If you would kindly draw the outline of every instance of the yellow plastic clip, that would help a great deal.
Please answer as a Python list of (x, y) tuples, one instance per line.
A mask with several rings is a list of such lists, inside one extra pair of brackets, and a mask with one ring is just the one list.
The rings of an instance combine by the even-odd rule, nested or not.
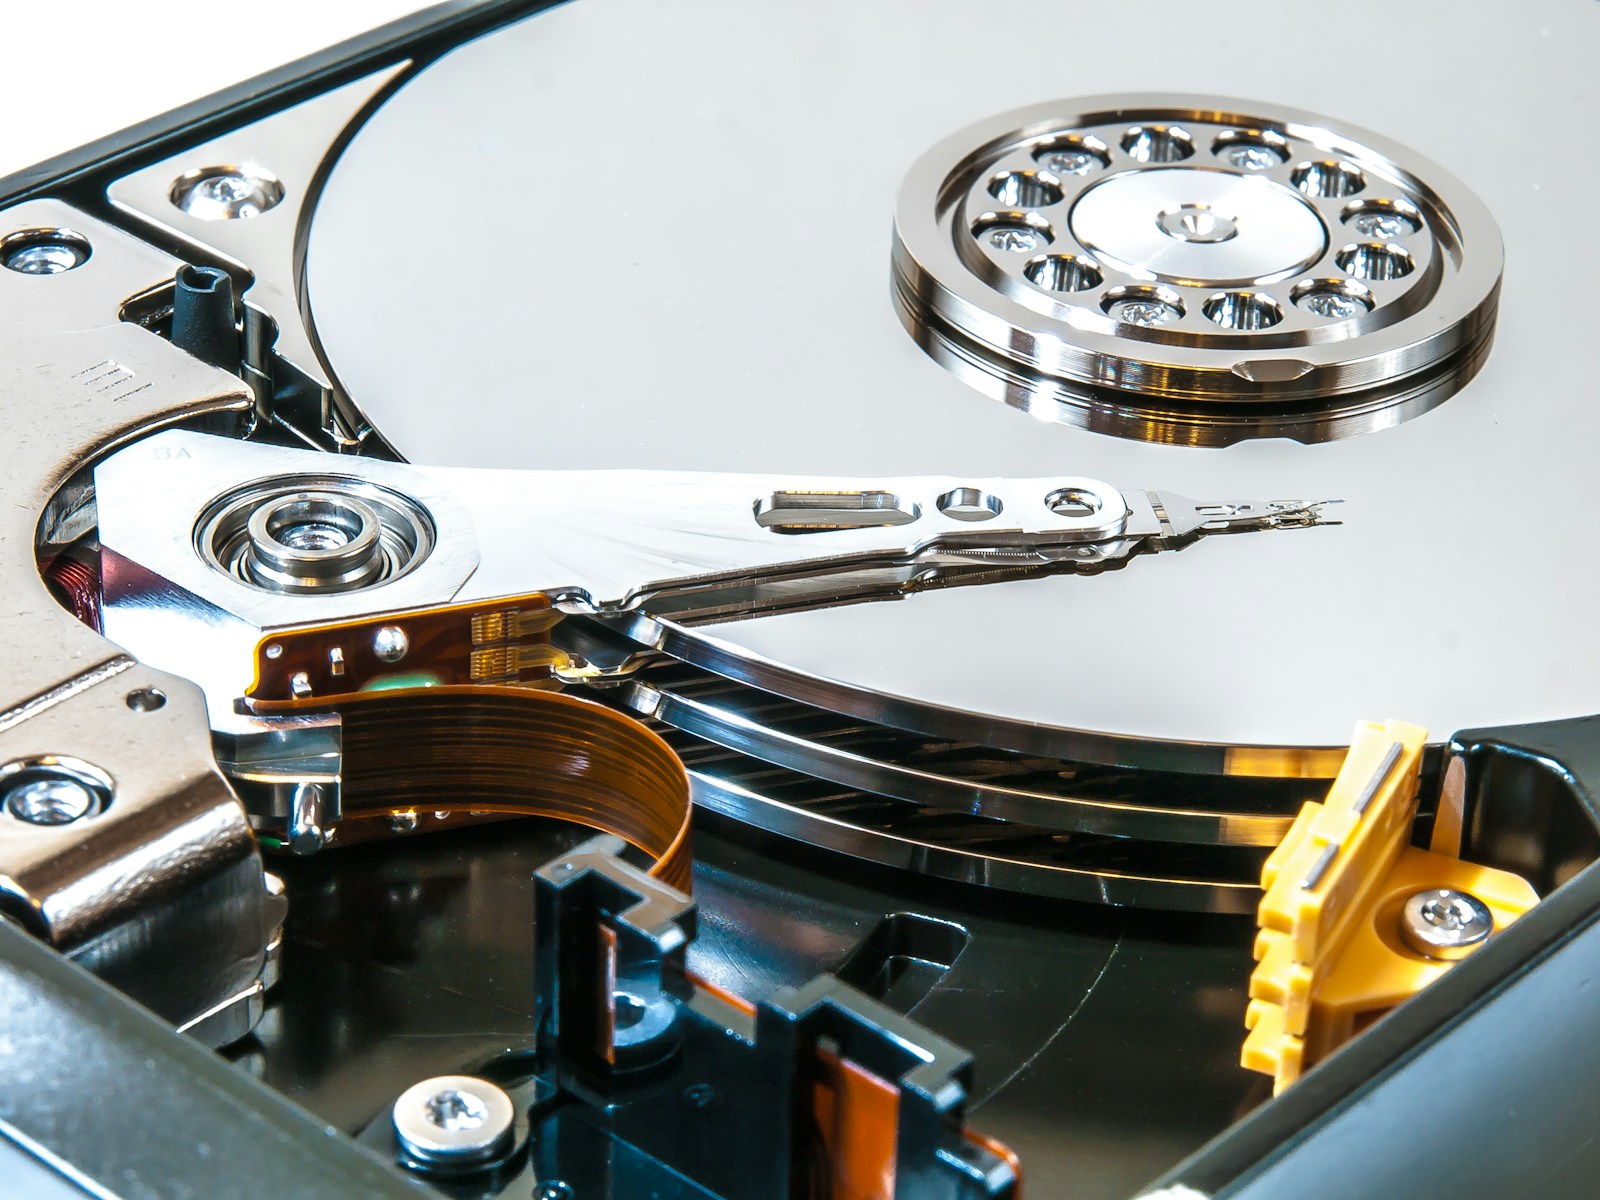
[[(1492, 931), (1499, 931), (1538, 902), (1533, 888), (1519, 876), (1410, 846), (1426, 729), (1394, 721), (1358, 724), (1353, 743), (1325, 801), (1305, 804), (1283, 841), (1265, 862), (1246, 1025), (1249, 1031), (1240, 1060), (1245, 1067), (1274, 1076), (1276, 1094), (1308, 1068), (1443, 973), (1451, 964), (1442, 948), (1420, 953), (1416, 935), (1407, 935), (1407, 901), (1442, 898), (1431, 913), (1446, 930), (1460, 925), (1449, 904), (1476, 901), (1492, 916)], [(1451, 953), (1467, 953), (1482, 942), (1475, 942)]]

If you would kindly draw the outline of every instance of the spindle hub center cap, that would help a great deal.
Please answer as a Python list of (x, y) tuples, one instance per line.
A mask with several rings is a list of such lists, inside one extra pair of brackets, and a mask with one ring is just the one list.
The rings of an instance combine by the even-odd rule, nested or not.
[(1291, 188), (1268, 178), (1191, 168), (1129, 170), (1086, 189), (1072, 209), (1069, 224), (1074, 238), (1104, 264), (1131, 275), (1184, 285), (1245, 286), (1277, 281), (1304, 269), (1323, 255), (1328, 245), (1328, 233), (1313, 207)]

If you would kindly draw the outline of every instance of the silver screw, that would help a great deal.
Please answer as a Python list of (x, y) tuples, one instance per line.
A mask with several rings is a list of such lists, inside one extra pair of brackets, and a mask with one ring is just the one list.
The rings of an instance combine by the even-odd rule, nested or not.
[(574, 1200), (574, 1191), (570, 1185), (561, 1180), (554, 1180), (539, 1184), (533, 1194), (533, 1200)]
[(427, 1102), (425, 1108), (427, 1119), (433, 1124), (444, 1130), (453, 1132), (477, 1129), (488, 1120), (488, 1107), (482, 1099), (474, 1094), (456, 1089), (449, 1089), (432, 1096)]
[(1095, 155), (1083, 150), (1060, 150), (1051, 152), (1036, 160), (1046, 169), (1059, 174), (1078, 175), (1087, 175), (1100, 165), (1099, 160)]
[(1335, 291), (1309, 293), (1297, 300), (1297, 306), (1315, 316), (1328, 320), (1342, 320), (1359, 315), (1367, 311), (1367, 306), (1358, 298)]
[(251, 219), (273, 208), (283, 199), (283, 184), (265, 174), (238, 167), (209, 167), (183, 177), (174, 183), (171, 193), (172, 202), (185, 213), (203, 220)]
[(1349, 226), (1362, 236), (1385, 241), (1393, 240), (1414, 232), (1411, 222), (1399, 214), (1381, 211), (1359, 212), (1349, 220)]
[(1417, 953), (1436, 959), (1454, 960), (1467, 956), (1493, 932), (1494, 924), (1492, 913), (1482, 901), (1469, 893), (1454, 888), (1437, 888), (1418, 892), (1409, 898), (1403, 908), (1400, 931), (1406, 944)]
[(241, 175), (227, 174), (209, 177), (201, 180), (195, 186), (196, 195), (207, 200), (221, 204), (236, 204), (250, 197), (252, 190), (250, 182)]
[(423, 1081), (404, 1092), (393, 1107), (393, 1123), (401, 1148), (412, 1162), (424, 1165), (477, 1163), (492, 1160), (510, 1148), (516, 1111), (509, 1095), (493, 1083), (471, 1076), (443, 1076)]
[(1223, 152), (1223, 160), (1235, 168), (1248, 171), (1264, 171), (1280, 164), (1283, 160), (1276, 152), (1267, 146), (1247, 143), (1229, 145)]
[(1114, 302), (1108, 309), (1109, 316), (1121, 323), (1144, 327), (1159, 326), (1176, 320), (1181, 314), (1175, 306), (1157, 299), (1127, 299)]
[(989, 231), (988, 239), (991, 246), (1002, 251), (1017, 253), (1025, 253), (1036, 249), (1041, 243), (1041, 237), (1037, 231), (1019, 226), (1001, 226)]
[(383, 662), (393, 664), (403, 660), (409, 651), (409, 639), (404, 629), (396, 625), (385, 625), (376, 630), (373, 640), (373, 652)]
[(37, 775), (13, 786), (5, 794), (5, 810), (17, 819), (33, 825), (58, 826), (72, 823), (90, 814), (96, 809), (100, 796), (95, 788), (73, 775), (62, 772), (53, 772), (45, 775)]
[(54, 238), (40, 238), (17, 245), (4, 255), (4, 267), (19, 273), (38, 276), (59, 274), (72, 270), (86, 261), (87, 255), (80, 247), (68, 241)]

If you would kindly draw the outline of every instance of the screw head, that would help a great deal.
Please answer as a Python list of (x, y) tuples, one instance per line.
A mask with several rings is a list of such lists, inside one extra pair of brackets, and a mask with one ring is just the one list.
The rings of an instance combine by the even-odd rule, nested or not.
[(551, 1180), (539, 1184), (535, 1189), (533, 1195), (533, 1200), (574, 1200), (574, 1191), (570, 1185), (561, 1180)]
[(187, 214), (202, 220), (252, 219), (275, 207), (284, 197), (284, 187), (278, 180), (258, 169), (235, 166), (206, 167), (181, 177), (173, 183), (170, 193), (172, 203)]
[(1298, 306), (1318, 317), (1329, 320), (1341, 320), (1356, 316), (1366, 311), (1366, 306), (1355, 297), (1334, 292), (1322, 292), (1309, 295), (1302, 299)]
[(989, 231), (987, 236), (990, 245), (999, 250), (1012, 253), (1022, 253), (1031, 252), (1042, 244), (1042, 237), (1037, 231), (1021, 226), (1000, 226)]
[(1402, 911), (1401, 930), (1402, 938), (1411, 949), (1427, 957), (1449, 961), (1465, 957), (1487, 939), (1494, 929), (1493, 915), (1481, 900), (1467, 892), (1451, 888), (1436, 888), (1418, 892), (1407, 900)]
[(1286, 162), (1289, 156), (1290, 144), (1283, 135), (1270, 129), (1236, 128), (1222, 134), (1213, 144), (1213, 153), (1224, 164), (1244, 173), (1265, 172)]
[(443, 1130), (454, 1132), (480, 1128), (488, 1119), (488, 1106), (478, 1095), (455, 1088), (449, 1088), (434, 1095), (425, 1103), (425, 1115), (430, 1122)]
[(444, 1076), (422, 1081), (405, 1092), (394, 1104), (393, 1121), (398, 1143), (412, 1165), (456, 1165), (492, 1161), (511, 1147), (516, 1110), (508, 1093), (491, 1082), (471, 1076)]
[(39, 276), (60, 274), (75, 269), (88, 259), (87, 245), (59, 233), (47, 233), (18, 239), (3, 250), (3, 262), (6, 269), (23, 274)]
[(1371, 211), (1356, 213), (1348, 222), (1349, 226), (1361, 236), (1383, 241), (1391, 241), (1414, 232), (1413, 224), (1401, 214), (1382, 211)]
[(1357, 284), (1337, 279), (1322, 279), (1303, 282), (1290, 292), (1292, 302), (1299, 309), (1323, 321), (1339, 321), (1363, 315), (1374, 308), (1374, 299), (1366, 289)]
[(1227, 146), (1222, 153), (1223, 161), (1238, 169), (1248, 171), (1264, 171), (1280, 164), (1283, 160), (1279, 154), (1268, 146), (1249, 143), (1240, 143)]
[(1093, 154), (1084, 150), (1059, 150), (1050, 152), (1040, 157), (1037, 161), (1045, 169), (1059, 174), (1076, 175), (1088, 175), (1100, 165), (1099, 159)]
[(1157, 327), (1176, 320), (1182, 315), (1175, 306), (1159, 299), (1140, 298), (1114, 301), (1107, 309), (1108, 314), (1117, 322), (1143, 327)]
[(14, 817), (31, 825), (56, 826), (70, 824), (90, 814), (98, 807), (100, 796), (96, 788), (72, 774), (52, 771), (35, 775), (12, 786), (5, 794), (5, 810)]
[(250, 182), (241, 175), (225, 174), (203, 179), (196, 184), (195, 191), (197, 196), (216, 203), (225, 204), (236, 204), (249, 198), (252, 191)]
[(373, 653), (383, 662), (393, 664), (403, 660), (409, 651), (409, 637), (400, 625), (385, 625), (376, 630), (373, 637)]

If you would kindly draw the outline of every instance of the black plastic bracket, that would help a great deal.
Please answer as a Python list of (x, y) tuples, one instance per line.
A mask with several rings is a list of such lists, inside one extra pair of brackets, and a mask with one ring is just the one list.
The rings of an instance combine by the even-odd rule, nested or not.
[[(984, 1200), (1011, 1196), (1019, 1180), (1011, 1158), (963, 1130), (971, 1063), (969, 1054), (830, 975), (778, 993), (752, 1006), (698, 983), (684, 971), (684, 954), (694, 934), (694, 902), (621, 860), (621, 841), (602, 836), (537, 872), (538, 1075), (545, 1088), (542, 1108), (567, 1125), (581, 1119), (718, 1200), (767, 1200), (822, 1195), (857, 1167), (840, 1159), (860, 1149), (831, 1144), (817, 1117), (817, 1095), (847, 1077), (857, 1093), (875, 1094), (872, 1118), (892, 1145), (870, 1194), (904, 1200)], [(559, 1129), (543, 1140), (536, 1114), (533, 1152), (539, 1176), (568, 1179), (584, 1170), (561, 1156)]]

